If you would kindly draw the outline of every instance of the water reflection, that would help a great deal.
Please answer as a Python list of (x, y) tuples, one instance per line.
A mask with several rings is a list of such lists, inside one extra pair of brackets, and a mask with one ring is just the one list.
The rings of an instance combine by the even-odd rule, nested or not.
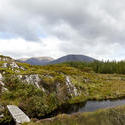
[(87, 101), (87, 102), (84, 106), (80, 107), (79, 108), (77, 111), (73, 111), (72, 113), (77, 112), (91, 112), (96, 110), (99, 109), (109, 108), (118, 106), (123, 105), (125, 104), (125, 99), (121, 99), (123, 100), (111, 100), (97, 101)]
[(121, 99), (117, 100), (112, 100), (96, 101), (87, 101), (86, 103), (84, 102), (85, 103), (73, 104), (66, 104), (61, 106), (57, 109), (49, 114), (41, 118), (49, 118), (57, 115), (58, 114), (66, 113), (67, 114), (71, 114), (81, 112), (91, 112), (96, 110), (99, 109), (109, 108), (118, 106), (123, 105), (125, 105), (125, 99)]

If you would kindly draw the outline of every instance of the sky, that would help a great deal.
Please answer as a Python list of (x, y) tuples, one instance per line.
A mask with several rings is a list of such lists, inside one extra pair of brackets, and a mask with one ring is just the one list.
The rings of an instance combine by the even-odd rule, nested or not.
[(124, 60), (125, 58), (125, 0), (0, 0), (0, 53), (4, 55), (10, 56), (17, 59), (18, 58), (31, 57), (48, 56), (56, 58), (69, 54), (81, 54), (93, 57), (94, 58), (102, 60)]

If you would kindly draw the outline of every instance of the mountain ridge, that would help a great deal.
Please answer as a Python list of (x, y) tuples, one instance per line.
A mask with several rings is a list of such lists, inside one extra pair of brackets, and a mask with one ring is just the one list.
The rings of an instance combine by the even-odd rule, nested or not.
[(54, 59), (50, 57), (32, 57), (30, 58), (25, 58), (17, 59), (17, 61), (27, 63), (33, 65), (44, 65), (51, 61), (55, 60)]
[(66, 62), (94, 62), (92, 61), (97, 60), (93, 58), (88, 56), (82, 55), (73, 54), (69, 54), (69, 55), (64, 56), (50, 62), (47, 64), (54, 64)]
[(52, 64), (56, 64), (66, 62), (92, 62), (96, 60), (96, 59), (93, 58), (85, 55), (70, 54), (68, 55), (66, 55), (56, 59), (54, 59), (50, 57), (37, 57), (25, 58), (21, 60), (22, 59), (18, 59), (18, 61), (28, 63), (32, 65), (43, 65)]

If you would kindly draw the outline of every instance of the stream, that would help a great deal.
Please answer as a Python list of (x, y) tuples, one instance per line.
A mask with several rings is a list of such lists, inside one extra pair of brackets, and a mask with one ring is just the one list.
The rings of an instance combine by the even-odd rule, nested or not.
[(88, 101), (83, 103), (75, 104), (69, 104), (71, 105), (67, 104), (63, 105), (53, 112), (54, 115), (63, 113), (70, 114), (81, 112), (91, 112), (95, 111), (99, 109), (110, 108), (118, 106), (125, 105), (125, 99), (119, 99), (115, 100), (110, 100), (96, 101)]
[[(73, 104), (66, 104), (61, 106), (57, 109), (49, 114), (40, 118), (41, 119), (50, 118), (56, 116), (57, 114), (61, 114), (63, 113), (68, 114), (72, 114), (82, 112), (91, 112), (95, 111), (99, 109), (110, 108), (118, 106), (125, 105), (125, 99), (118, 99), (116, 100), (111, 100), (95, 101), (88, 101), (83, 103)], [(10, 123), (13, 125), (15, 125), (15, 123)]]
[[(125, 99), (120, 99), (122, 100), (111, 100), (97, 101), (87, 101), (87, 102), (83, 107), (79, 107), (79, 109), (75, 112), (91, 112), (99, 109), (110, 108), (122, 105), (125, 105)], [(75, 111), (71, 112), (71, 113), (75, 113), (73, 112)]]

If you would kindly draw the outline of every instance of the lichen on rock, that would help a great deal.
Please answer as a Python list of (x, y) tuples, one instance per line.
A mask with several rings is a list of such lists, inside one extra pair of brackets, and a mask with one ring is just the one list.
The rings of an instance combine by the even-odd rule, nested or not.
[(69, 76), (66, 76), (66, 82), (68, 93), (73, 97), (74, 96), (78, 96), (79, 95), (77, 89), (72, 83), (70, 80)]
[(32, 84), (36, 86), (38, 88), (40, 88), (39, 83), (41, 80), (38, 74), (32, 74), (30, 75), (18, 75), (18, 78), (24, 82), (27, 82), (28, 84)]
[(15, 62), (11, 62), (13, 63), (10, 63), (10, 66), (12, 69), (17, 68), (19, 69), (19, 67)]

